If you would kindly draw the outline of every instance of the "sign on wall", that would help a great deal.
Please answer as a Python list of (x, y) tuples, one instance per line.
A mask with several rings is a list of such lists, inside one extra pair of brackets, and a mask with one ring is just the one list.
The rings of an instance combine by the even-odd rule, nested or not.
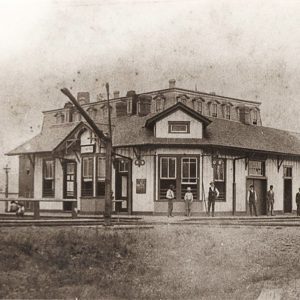
[(84, 153), (94, 153), (95, 149), (95, 145), (85, 145), (81, 146), (81, 151), (82, 155)]
[(136, 179), (136, 193), (138, 194), (142, 194), (146, 193), (146, 179)]

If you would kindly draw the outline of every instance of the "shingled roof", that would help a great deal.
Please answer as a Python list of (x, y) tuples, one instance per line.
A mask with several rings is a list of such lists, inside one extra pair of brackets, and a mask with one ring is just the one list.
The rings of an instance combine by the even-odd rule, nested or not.
[[(113, 119), (113, 147), (117, 148), (137, 146), (149, 146), (158, 147), (173, 146), (196, 147), (202, 148), (209, 147), (218, 147), (246, 151), (253, 151), (274, 154), (284, 156), (295, 156), (300, 157), (300, 138), (298, 134), (282, 130), (267, 127), (247, 125), (237, 122), (214, 118), (208, 118), (211, 122), (204, 130), (204, 134), (202, 139), (188, 138), (155, 138), (152, 127), (148, 128), (145, 127), (147, 120), (155, 120), (156, 114), (152, 114), (142, 117), (137, 115), (120, 117)], [(18, 155), (22, 154), (52, 152), (64, 140), (75, 132), (83, 122), (79, 123), (69, 123), (57, 125), (53, 125), (48, 128), (43, 128), (42, 132), (32, 139), (8, 153), (8, 155)], [(106, 131), (107, 128), (100, 128)]]
[(229, 121), (224, 119), (210, 118), (211, 122), (204, 130), (204, 135), (202, 139), (176, 138), (156, 138), (153, 134), (152, 130), (143, 126), (149, 117), (149, 115), (145, 117), (134, 116), (130, 117), (119, 118), (114, 131), (114, 136), (113, 143), (114, 147), (144, 146), (148, 145), (159, 146), (170, 145), (174, 146), (178, 145), (206, 147), (219, 147), (240, 150), (254, 151), (281, 155), (300, 156), (300, 140), (295, 133), (268, 127), (247, 125), (237, 122)]
[(67, 124), (54, 125), (47, 127), (43, 128), (40, 134), (37, 135), (28, 141), (11, 151), (6, 154), (9, 155), (18, 155), (23, 154), (42, 153), (51, 152), (80, 124), (77, 123), (65, 123)]

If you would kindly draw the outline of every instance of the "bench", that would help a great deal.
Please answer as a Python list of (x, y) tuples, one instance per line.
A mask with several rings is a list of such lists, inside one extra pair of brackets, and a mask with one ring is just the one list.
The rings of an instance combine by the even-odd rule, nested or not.
[(65, 200), (59, 199), (55, 199), (47, 200), (43, 199), (25, 198), (0, 198), (0, 202), (13, 202), (11, 201), (20, 202), (32, 202), (33, 204), (33, 215), (34, 219), (39, 219), (40, 217), (40, 203), (45, 202), (52, 202), (50, 203), (59, 202), (59, 203), (66, 202), (71, 202), (72, 204), (71, 215), (72, 213), (72, 218), (76, 218), (77, 216), (77, 199), (63, 199)]

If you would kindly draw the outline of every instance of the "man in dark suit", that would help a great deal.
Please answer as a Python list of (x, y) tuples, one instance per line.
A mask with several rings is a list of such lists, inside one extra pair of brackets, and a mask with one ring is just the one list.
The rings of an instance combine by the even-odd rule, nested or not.
[(270, 185), (270, 189), (267, 193), (267, 214), (268, 216), (270, 212), (272, 217), (274, 214), (273, 215), (274, 200), (274, 196), (273, 185)]
[(299, 187), (299, 191), (296, 195), (296, 199), (297, 209), (297, 216), (300, 216), (300, 189)]

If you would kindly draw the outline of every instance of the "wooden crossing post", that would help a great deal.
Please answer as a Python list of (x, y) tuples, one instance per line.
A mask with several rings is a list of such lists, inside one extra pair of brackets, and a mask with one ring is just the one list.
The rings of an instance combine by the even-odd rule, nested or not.
[[(66, 95), (78, 110), (79, 112), (90, 126), (101, 142), (103, 142), (106, 148), (106, 167), (105, 190), (105, 210), (104, 215), (106, 224), (110, 224), (111, 217), (112, 203), (111, 192), (112, 170), (111, 171), (112, 165), (112, 143), (111, 134), (108, 136), (105, 135), (102, 130), (100, 130), (96, 124), (87, 113), (81, 106), (76, 99), (67, 88), (62, 88), (61, 92)], [(109, 93), (109, 86), (107, 82), (106, 86), (108, 94), (108, 100), (107, 98), (108, 105), (109, 123), (110, 125), (110, 116)], [(108, 131), (111, 133), (111, 125)]]

